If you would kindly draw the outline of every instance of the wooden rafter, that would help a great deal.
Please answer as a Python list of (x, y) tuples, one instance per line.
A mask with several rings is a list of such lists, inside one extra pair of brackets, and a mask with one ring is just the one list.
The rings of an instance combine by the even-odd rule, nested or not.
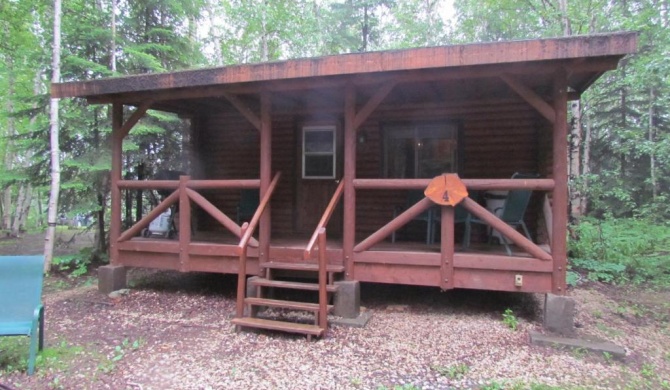
[(514, 77), (508, 74), (502, 74), (500, 77), (507, 85), (525, 100), (542, 115), (553, 124), (555, 120), (555, 111), (549, 104), (536, 93)]
[(398, 83), (394, 82), (390, 82), (383, 85), (375, 93), (363, 107), (356, 115), (354, 121), (354, 129), (358, 129), (369, 116), (379, 105), (386, 97), (395, 86)]
[(226, 98), (252, 125), (259, 131), (261, 130), (261, 120), (257, 114), (255, 113), (237, 96), (227, 92), (221, 91), (220, 94)]
[(120, 139), (124, 138), (128, 135), (130, 131), (144, 115), (151, 106), (153, 104), (153, 100), (147, 100), (141, 104), (121, 127), (118, 132)]

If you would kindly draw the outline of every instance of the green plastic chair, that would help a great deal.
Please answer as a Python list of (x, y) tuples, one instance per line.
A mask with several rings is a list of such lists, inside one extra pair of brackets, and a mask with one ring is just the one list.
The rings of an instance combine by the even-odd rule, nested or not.
[(241, 191), (239, 203), (237, 207), (237, 222), (239, 226), (244, 222), (249, 222), (255, 213), (260, 203), (259, 189), (245, 189)]
[[(431, 207), (412, 219), (415, 221), (423, 221), (427, 223), (426, 240), (426, 244), (429, 245), (434, 243), (436, 226), (433, 226), (440, 222), (440, 210), (436, 207)], [(407, 194), (406, 204), (405, 207), (395, 207), (393, 215), (394, 219), (401, 213), (420, 201), (425, 197), (423, 191), (419, 190), (409, 190)], [(394, 231), (391, 237), (391, 242), (395, 244), (396, 238), (396, 232)]]
[[(437, 227), (441, 224), (441, 207), (436, 205), (431, 207), (414, 218), (413, 221), (423, 221), (427, 223), (426, 244), (430, 245), (435, 243), (435, 239)], [(422, 190), (413, 190), (408, 192), (406, 204), (406, 208), (397, 207), (394, 211), (393, 218), (397, 217), (400, 213), (422, 200), (425, 196)], [(455, 209), (455, 214), (454, 223), (464, 223), (468, 215), (468, 211), (460, 205), (457, 205)], [(394, 231), (391, 237), (391, 242), (395, 244), (396, 238), (396, 232)]]
[[(525, 190), (510, 190), (502, 207), (493, 211), (496, 215), (499, 209), (501, 212), (499, 218), (507, 224), (516, 229), (521, 227), (526, 237), (532, 241), (529, 231), (523, 219), (533, 191)], [(485, 222), (469, 214), (468, 215), (465, 221), (465, 229), (463, 241), (464, 248), (468, 248), (470, 244), (471, 228), (471, 224), (489, 225)], [(515, 173), (511, 179), (530, 179), (540, 177), (535, 174), (529, 174)], [(505, 247), (508, 256), (512, 256), (512, 251), (506, 238), (500, 233), (502, 243)], [(489, 237), (489, 243), (492, 238), (492, 233)]]
[(28, 365), (28, 374), (33, 375), (37, 351), (43, 349), (44, 339), (44, 308), (41, 300), (44, 266), (44, 256), (0, 256), (0, 336), (30, 336), (30, 345)]

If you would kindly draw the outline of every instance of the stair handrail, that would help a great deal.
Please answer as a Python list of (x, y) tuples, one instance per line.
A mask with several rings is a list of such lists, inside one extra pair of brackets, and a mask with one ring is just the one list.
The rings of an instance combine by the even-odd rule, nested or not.
[(319, 266), (318, 273), (319, 295), (319, 316), (318, 321), (319, 325), (324, 331), (324, 337), (327, 330), (327, 285), (326, 287), (327, 279), (327, 270), (326, 231), (325, 227), (321, 227), (317, 233), (319, 245)]
[(279, 180), (281, 176), (281, 172), (277, 172), (271, 182), (249, 224), (245, 222), (241, 228), (241, 239), (237, 248), (240, 258), (238, 272), (237, 308), (236, 317), (242, 318), (244, 310), (244, 300), (246, 289), (246, 269), (247, 251), (250, 240), (258, 224), (263, 213), (268, 205)]
[(344, 180), (341, 180), (332, 197), (320, 220), (305, 249), (304, 254), (304, 260), (309, 260), (311, 256), (314, 246), (317, 242), (321, 229), (325, 229), (338, 203), (342, 196), (344, 188)]

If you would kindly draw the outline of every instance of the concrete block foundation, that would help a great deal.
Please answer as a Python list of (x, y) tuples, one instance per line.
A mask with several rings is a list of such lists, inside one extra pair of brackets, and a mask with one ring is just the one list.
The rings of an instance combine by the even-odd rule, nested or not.
[(339, 287), (334, 298), (334, 308), (333, 315), (346, 318), (357, 318), (360, 313), (360, 282), (356, 281), (339, 281), (334, 283)]
[(566, 336), (574, 335), (575, 331), (574, 325), (575, 307), (575, 303), (573, 299), (568, 297), (551, 294), (546, 294), (545, 299), (543, 324), (545, 329), (551, 332)]
[(99, 280), (98, 291), (104, 294), (108, 294), (114, 291), (126, 288), (127, 286), (127, 270), (125, 266), (107, 265), (98, 268), (98, 276)]

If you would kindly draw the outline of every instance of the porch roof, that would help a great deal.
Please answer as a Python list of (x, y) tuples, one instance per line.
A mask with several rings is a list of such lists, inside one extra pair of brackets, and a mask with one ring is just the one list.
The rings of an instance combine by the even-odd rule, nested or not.
[[(286, 92), (315, 89), (341, 88), (346, 83), (357, 85), (383, 84), (389, 82), (428, 85), (436, 81), (446, 84), (474, 80), (479, 83), (500, 83), (499, 76), (508, 74), (523, 78), (524, 83), (537, 91), (550, 90), (553, 73), (560, 68), (566, 68), (572, 98), (576, 98), (604, 72), (615, 68), (623, 56), (636, 52), (638, 36), (635, 32), (614, 33), (554, 38), (432, 47), (338, 55), (253, 64), (249, 64), (152, 74), (148, 74), (52, 84), (51, 92), (53, 98), (76, 97), (86, 98), (92, 103), (107, 103), (114, 102), (135, 105), (147, 100), (157, 102), (152, 106), (170, 111), (192, 111), (200, 108), (197, 99), (221, 96), (226, 93), (245, 94), (256, 94), (262, 90)], [(408, 87), (409, 94), (417, 91)]]

